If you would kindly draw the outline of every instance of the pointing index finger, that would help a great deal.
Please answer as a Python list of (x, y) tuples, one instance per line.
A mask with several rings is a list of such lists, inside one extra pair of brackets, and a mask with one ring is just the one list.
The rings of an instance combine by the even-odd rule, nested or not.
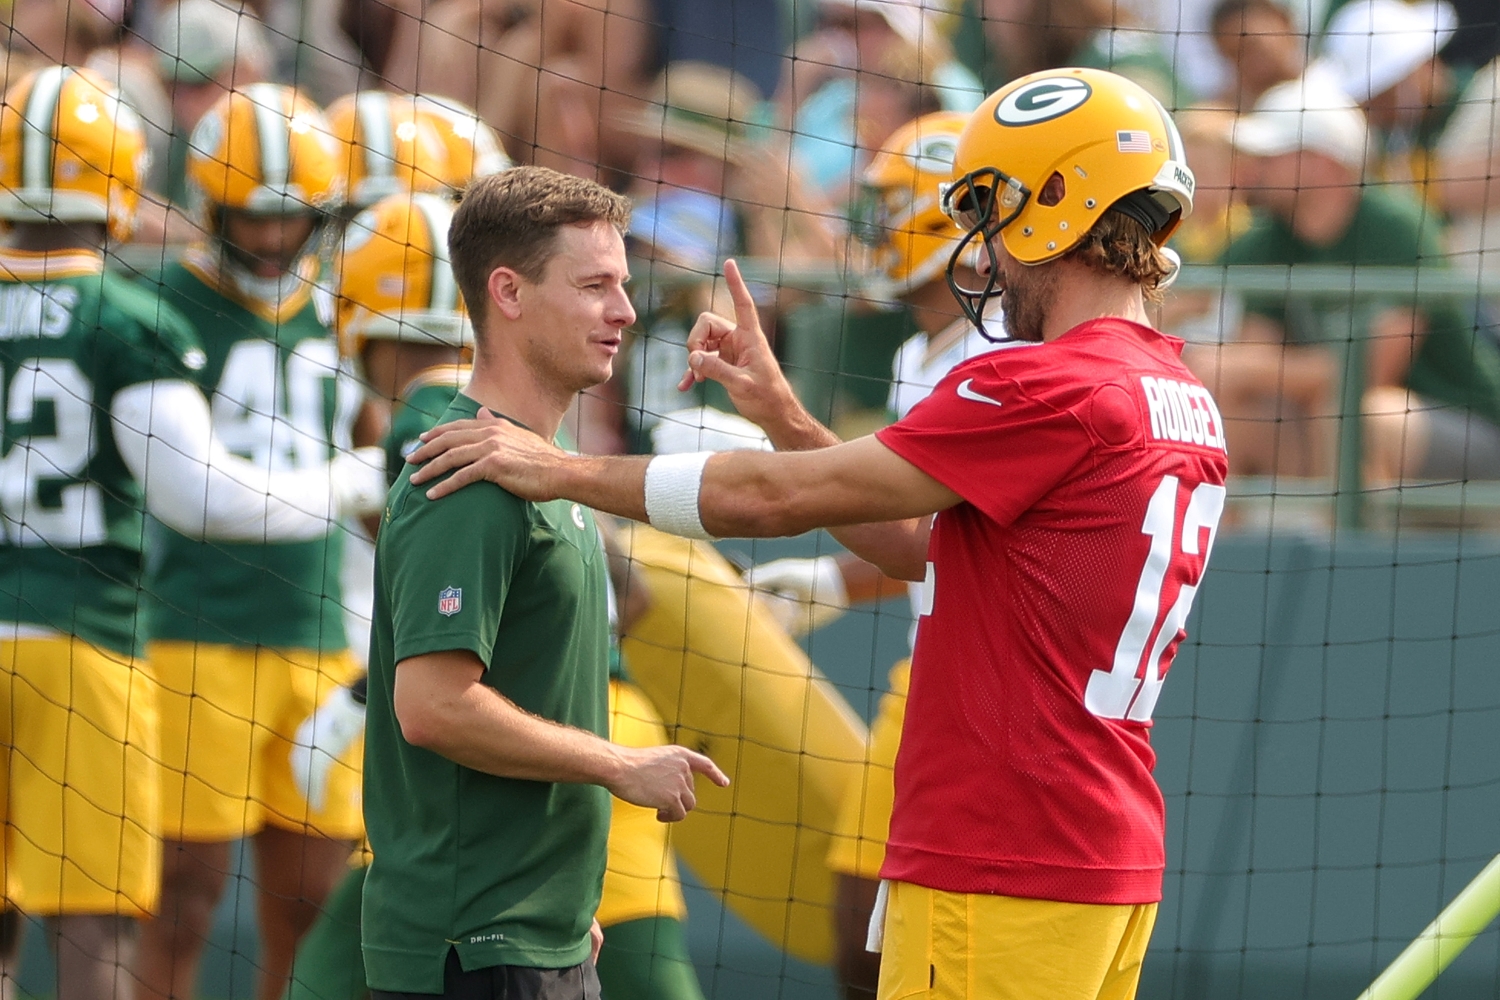
[(735, 309), (737, 325), (742, 328), (749, 327), (759, 329), (758, 311), (753, 298), (735, 260), (728, 258), (725, 262), (725, 277)]

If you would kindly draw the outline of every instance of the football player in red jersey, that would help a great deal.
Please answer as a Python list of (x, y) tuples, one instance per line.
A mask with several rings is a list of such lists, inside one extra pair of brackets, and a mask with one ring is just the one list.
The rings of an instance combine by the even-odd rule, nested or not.
[(945, 204), (981, 254), (982, 291), (956, 289), (973, 323), (982, 324), (984, 299), (1003, 293), (1005, 329), (1019, 342), (959, 364), (906, 418), (870, 436), (843, 444), (804, 413), (776, 367), (736, 267), (725, 264), (737, 318), (702, 315), (691, 336), (691, 373), (723, 382), (743, 414), (763, 426), (780, 452), (598, 459), (566, 455), (526, 430), (496, 423), (454, 424), (411, 456), (436, 497), (485, 477), (528, 499), (566, 498), (699, 537), (788, 535), (821, 526), (893, 577), (927, 584), (894, 783), (895, 799), (872, 946), (883, 944), (880, 997), (1132, 998), (1163, 886), (1164, 802), (1152, 775), (1151, 716), (1209, 557), (1225, 495), (1225, 437), (1213, 399), (1178, 358), (1182, 343), (1149, 327), (1146, 308), (1175, 270), (1162, 246), (1191, 206), (1193, 179), (1169, 114), (1139, 86), (1108, 72), (1067, 68), (1020, 78), (991, 96), (964, 127)]

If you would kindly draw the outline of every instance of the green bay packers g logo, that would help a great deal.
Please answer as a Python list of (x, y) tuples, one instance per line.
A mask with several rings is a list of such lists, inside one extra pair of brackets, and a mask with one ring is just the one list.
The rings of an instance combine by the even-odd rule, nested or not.
[(1007, 126), (1027, 126), (1055, 119), (1077, 108), (1087, 101), (1092, 93), (1092, 88), (1086, 81), (1073, 77), (1058, 77), (1037, 80), (1017, 88), (1000, 101), (995, 109), (994, 116), (999, 124)]

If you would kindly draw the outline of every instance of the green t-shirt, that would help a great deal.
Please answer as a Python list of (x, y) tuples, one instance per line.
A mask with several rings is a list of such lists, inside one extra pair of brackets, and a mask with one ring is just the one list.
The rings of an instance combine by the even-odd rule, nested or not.
[(193, 330), (179, 314), (103, 267), (100, 255), (83, 252), (36, 254), (0, 250), (0, 542), (0, 620), (48, 627), (122, 654), (138, 653), (142, 634), (136, 622), (143, 532), (143, 493), (119, 455), (108, 413), (115, 393), (128, 386), (160, 379), (193, 379), (205, 360)]
[[(482, 680), (529, 713), (603, 736), (608, 734), (606, 568), (600, 537), (590, 512), (568, 501), (531, 504), (489, 483), (477, 483), (435, 502), (410, 484), (407, 468), (391, 493), (377, 544), (364, 778), (365, 821), (374, 855), (364, 894), (363, 946), (369, 986), (382, 991), (440, 993), (449, 946), (456, 948), (465, 970), (500, 965), (564, 969), (589, 956), (589, 928), (600, 897), (610, 805), (602, 786), (506, 779), (469, 769), (404, 741), (393, 705), (396, 664), (417, 655), (467, 649), (487, 666)], [(441, 422), (475, 417), (479, 404), (459, 394)]]
[[(197, 330), (208, 359), (197, 380), (210, 401), (215, 431), (230, 451), (270, 469), (305, 469), (328, 462), (338, 450), (350, 447), (349, 430), (359, 402), (359, 388), (341, 370), (336, 344), (308, 294), (274, 318), (221, 291), (212, 273), (190, 262), (171, 264), (151, 289), (186, 316)], [(339, 582), (343, 534), (337, 526), (321, 539), (293, 542), (241, 543), (193, 540), (154, 523), (148, 570), (152, 638), (243, 646), (333, 650), (346, 649)]]
[[(1365, 188), (1353, 222), (1336, 244), (1316, 248), (1296, 237), (1279, 218), (1260, 212), (1251, 228), (1228, 247), (1222, 260), (1229, 264), (1324, 264), (1439, 268), (1446, 267), (1438, 237), (1439, 224), (1408, 195), (1377, 188)], [(1434, 402), (1471, 409), (1493, 422), (1500, 423), (1500, 348), (1477, 331), (1463, 309), (1450, 302), (1434, 302), (1421, 307), (1429, 328), (1407, 376), (1407, 387)], [(1371, 320), (1384, 309), (1401, 304), (1399, 299), (1310, 300), (1286, 295), (1245, 295), (1246, 309), (1283, 325), (1288, 344), (1345, 342), (1354, 336), (1366, 336)]]

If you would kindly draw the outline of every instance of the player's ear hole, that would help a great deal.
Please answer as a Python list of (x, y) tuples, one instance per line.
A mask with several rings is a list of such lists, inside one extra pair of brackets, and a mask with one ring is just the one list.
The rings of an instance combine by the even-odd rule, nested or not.
[(1038, 204), (1047, 207), (1053, 207), (1060, 203), (1065, 196), (1066, 190), (1064, 178), (1059, 172), (1054, 172), (1043, 186), (1037, 197)]

